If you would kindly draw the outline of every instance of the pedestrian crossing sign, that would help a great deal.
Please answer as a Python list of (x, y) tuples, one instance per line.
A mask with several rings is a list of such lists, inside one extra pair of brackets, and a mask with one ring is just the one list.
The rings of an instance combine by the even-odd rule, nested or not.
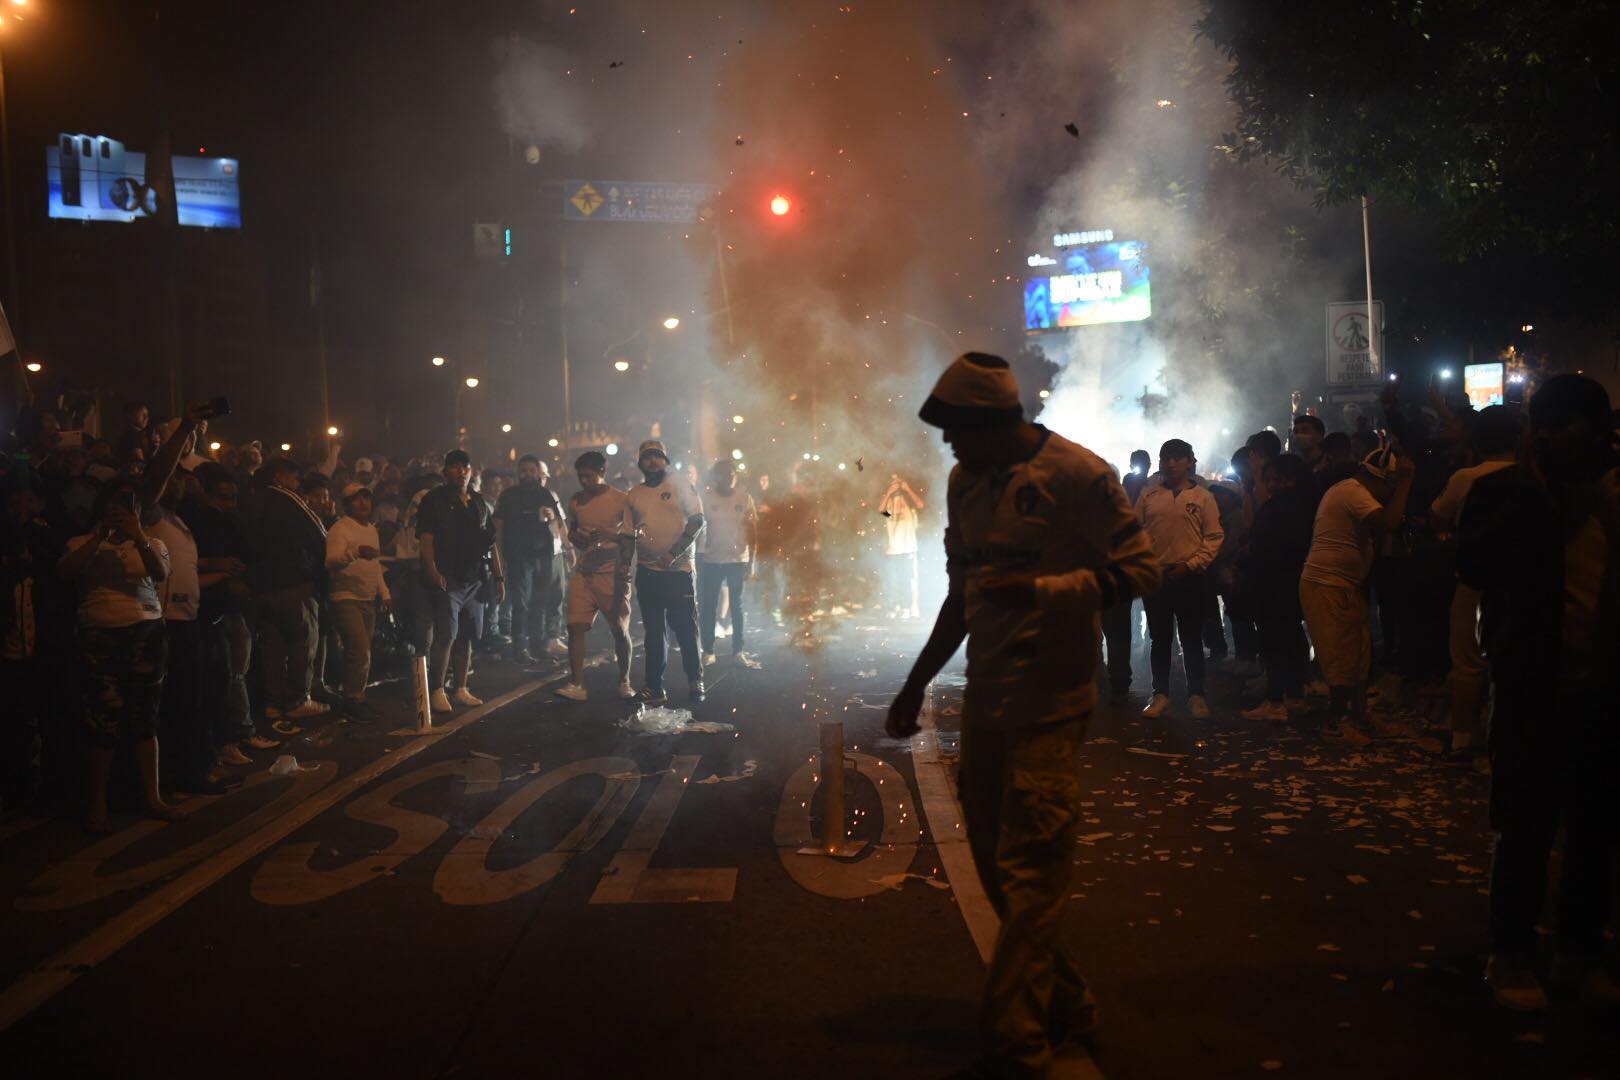
[(571, 197), (569, 202), (585, 217), (590, 217), (604, 202), (603, 198), (590, 183), (583, 183)]

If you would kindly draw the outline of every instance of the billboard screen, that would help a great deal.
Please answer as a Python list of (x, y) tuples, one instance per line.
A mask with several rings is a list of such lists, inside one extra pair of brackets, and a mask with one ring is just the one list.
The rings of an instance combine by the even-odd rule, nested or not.
[[(48, 217), (71, 220), (129, 222), (156, 214), (158, 193), (146, 184), (146, 154), (127, 150), (120, 141), (103, 136), (63, 133), (46, 152), (48, 199)], [(238, 161), (230, 158), (171, 156), (179, 225), (214, 228), (241, 228)]]
[(1494, 405), (1505, 404), (1506, 398), (1505, 365), (1501, 362), (1468, 364), (1464, 366), (1464, 389), (1473, 407), (1478, 410)]
[(1071, 237), (1097, 234), (1059, 234), (1056, 255), (1032, 255), (1027, 262), (1039, 272), (1024, 278), (1025, 331), (1031, 333), (1108, 323), (1143, 321), (1151, 316), (1150, 278), (1146, 245), (1138, 241), (1112, 239), (1112, 232), (1105, 232), (1106, 240), (1067, 246), (1062, 242)]

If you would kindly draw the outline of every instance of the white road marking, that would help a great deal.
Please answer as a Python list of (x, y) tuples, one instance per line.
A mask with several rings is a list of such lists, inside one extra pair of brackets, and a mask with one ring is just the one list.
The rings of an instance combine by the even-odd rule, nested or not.
[(922, 730), (914, 739), (913, 759), (919, 794), (941, 863), (952, 886), (959, 909), (983, 961), (988, 965), (1000, 928), (999, 919), (983, 890), (974, 865), (961, 809), (953, 790), (947, 767), (939, 758), (938, 733), (934, 718), (934, 694), (930, 684), (919, 720)]
[(514, 702), (546, 684), (536, 680), (458, 716), (428, 734), (393, 749), (348, 776), (335, 781), (276, 820), (202, 863), (18, 978), (0, 996), (0, 1032), (4, 1032), (95, 967), (209, 887), (365, 786), (449, 735)]
[(910, 790), (903, 776), (884, 761), (862, 753), (846, 753), (856, 764), (848, 775), (861, 775), (877, 791), (882, 809), (882, 831), (879, 841), (857, 862), (799, 854), (799, 849), (816, 845), (809, 807), (819, 786), (820, 760), (807, 761), (797, 769), (785, 786), (775, 819), (774, 840), (783, 869), (801, 886), (814, 893), (836, 899), (856, 899), (881, 893), (889, 887), (878, 879), (908, 871), (916, 855), (918, 830), (915, 814), (907, 814), (904, 808)]
[(735, 868), (651, 868), (650, 864), (700, 759), (699, 755), (674, 756), (670, 773), (662, 777), (618, 854), (604, 870), (601, 879), (589, 902), (593, 904), (711, 902), (730, 902), (734, 897), (737, 872)]

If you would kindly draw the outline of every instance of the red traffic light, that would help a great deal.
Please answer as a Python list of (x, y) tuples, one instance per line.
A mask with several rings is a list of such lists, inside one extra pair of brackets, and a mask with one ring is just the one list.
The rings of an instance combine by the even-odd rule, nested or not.
[(792, 204), (789, 198), (781, 194), (777, 194), (772, 197), (769, 204), (770, 212), (774, 215), (779, 217), (787, 215), (792, 208)]

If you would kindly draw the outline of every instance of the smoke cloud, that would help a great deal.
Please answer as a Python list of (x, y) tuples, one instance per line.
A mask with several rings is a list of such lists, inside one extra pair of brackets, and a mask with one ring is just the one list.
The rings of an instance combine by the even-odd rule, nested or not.
[(585, 147), (589, 134), (585, 102), (575, 83), (568, 78), (569, 60), (560, 50), (515, 35), (496, 41), (492, 47), (498, 65), (492, 88), (496, 108), (503, 130), (522, 147), (573, 153)]

